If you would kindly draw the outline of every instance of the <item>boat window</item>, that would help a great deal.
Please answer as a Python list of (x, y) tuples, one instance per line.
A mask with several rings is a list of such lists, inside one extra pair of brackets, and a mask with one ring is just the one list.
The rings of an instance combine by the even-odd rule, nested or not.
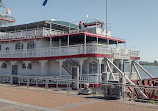
[(22, 65), (22, 69), (25, 69), (26, 67), (25, 63), (23, 64)]
[(16, 50), (21, 49), (23, 49), (23, 43), (18, 42), (15, 46), (15, 48)]
[(32, 64), (30, 62), (28, 65), (28, 69), (32, 69)]
[(1, 49), (1, 44), (0, 46), (0, 51)]
[(31, 49), (35, 48), (35, 42), (31, 41), (32, 42), (27, 43), (27, 49)]
[(90, 74), (94, 74), (97, 73), (97, 63), (93, 61), (94, 62), (89, 63), (89, 72)]
[(5, 63), (3, 63), (2, 66), (2, 68), (7, 68), (7, 64)]

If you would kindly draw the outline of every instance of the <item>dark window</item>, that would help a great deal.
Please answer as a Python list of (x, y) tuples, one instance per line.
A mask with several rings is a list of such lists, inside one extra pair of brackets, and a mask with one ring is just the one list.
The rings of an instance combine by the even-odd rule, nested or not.
[(23, 49), (23, 43), (17, 42), (19, 43), (15, 44), (15, 48), (16, 50), (21, 49)]
[(28, 69), (32, 69), (32, 64), (30, 62), (28, 65)]
[(105, 71), (105, 65), (103, 64), (101, 64), (101, 73)]
[(97, 73), (97, 67), (98, 69), (97, 64), (97, 63), (93, 61), (94, 62), (89, 63), (89, 72), (90, 74), (94, 74)]
[(22, 65), (22, 69), (25, 69), (26, 67), (25, 63), (23, 64)]
[(5, 63), (3, 63), (2, 66), (2, 68), (7, 68), (7, 64)]
[(1, 49), (1, 44), (0, 46), (0, 51)]
[(27, 49), (31, 49), (35, 48), (35, 42), (31, 41), (32, 42), (27, 43)]

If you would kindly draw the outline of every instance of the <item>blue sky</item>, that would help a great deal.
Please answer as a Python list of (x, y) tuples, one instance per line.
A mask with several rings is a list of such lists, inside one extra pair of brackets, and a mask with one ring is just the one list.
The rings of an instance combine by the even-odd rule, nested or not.
[[(127, 47), (130, 48), (141, 51), (141, 60), (147, 61), (151, 61), (158, 60), (158, 33), (157, 35), (158, 29), (158, 13), (157, 15), (158, 7), (158, 0), (108, 0), (108, 21), (111, 25), (112, 31), (112, 35), (115, 37), (122, 38), (126, 40), (127, 42)], [(50, 20), (51, 18), (55, 18), (56, 20), (60, 20), (72, 22), (76, 21), (85, 20), (86, 16), (87, 12), (89, 15), (89, 19), (92, 19), (97, 18), (101, 20), (105, 21), (105, 0), (48, 0), (48, 2), (45, 8), (42, 5), (42, 4), (44, 0), (2, 0), (7, 6), (7, 7), (12, 9), (12, 16), (18, 21), (14, 24), (30, 23), (28, 22), (40, 21), (45, 19)], [(44, 13), (46, 10), (46, 16), (44, 19)]]

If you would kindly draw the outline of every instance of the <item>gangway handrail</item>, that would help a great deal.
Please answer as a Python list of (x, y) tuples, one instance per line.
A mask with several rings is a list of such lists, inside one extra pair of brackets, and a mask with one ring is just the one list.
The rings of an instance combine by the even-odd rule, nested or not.
[(133, 60), (135, 64), (139, 66), (144, 72), (152, 78), (154, 78), (150, 73), (146, 71), (143, 67), (134, 60)]
[(148, 99), (148, 97), (140, 90), (141, 89), (137, 87), (125, 74), (114, 64), (107, 58), (106, 58), (109, 63), (123, 76), (133, 87), (135, 87), (136, 90), (141, 94), (144, 99)]

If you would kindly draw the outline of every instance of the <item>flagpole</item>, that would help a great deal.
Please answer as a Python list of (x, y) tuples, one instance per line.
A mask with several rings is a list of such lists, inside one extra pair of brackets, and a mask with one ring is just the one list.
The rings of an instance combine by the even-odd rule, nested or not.
[(46, 20), (46, 7), (44, 7), (44, 20)]
[(108, 23), (108, 7), (107, 0), (105, 0), (106, 2), (106, 35), (107, 37), (108, 28), (107, 23), (108, 25), (107, 21)]

